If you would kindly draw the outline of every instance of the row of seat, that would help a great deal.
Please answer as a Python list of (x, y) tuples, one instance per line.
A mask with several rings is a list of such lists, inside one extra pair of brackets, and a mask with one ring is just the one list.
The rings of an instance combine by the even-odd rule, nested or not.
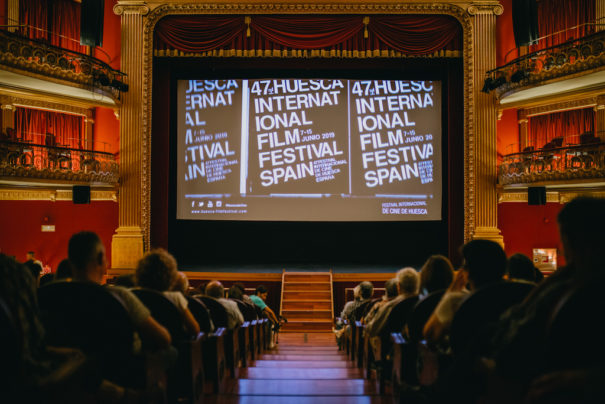
[(167, 402), (180, 402), (201, 403), (204, 394), (224, 392), (229, 378), (237, 378), (239, 367), (245, 367), (270, 346), (270, 324), (267, 319), (260, 316), (254, 306), (242, 301), (236, 301), (246, 321), (241, 326), (227, 331), (227, 314), (224, 307), (216, 300), (207, 296), (187, 296), (189, 308), (199, 324), (201, 332), (193, 338), (185, 334), (178, 308), (161, 293), (153, 290), (137, 288), (131, 290), (150, 311), (153, 317), (170, 332), (174, 349), (166, 351), (154, 351), (142, 341), (142, 354), (137, 351), (133, 325), (124, 307), (106, 288), (92, 283), (72, 282), (54, 282), (40, 288), (38, 294), (42, 320), (46, 329), (48, 344), (79, 348), (100, 367), (104, 378), (124, 386), (140, 389), (165, 391)]
[[(419, 300), (418, 295), (405, 299), (393, 308), (381, 333), (378, 337), (371, 339), (364, 334), (365, 324), (359, 321), (349, 325), (352, 331), (346, 335), (341, 348), (346, 351), (350, 358), (364, 373), (368, 380), (375, 376), (380, 393), (385, 395), (387, 384), (391, 383), (393, 395), (397, 397), (405, 390), (416, 389), (433, 385), (439, 376), (452, 362), (455, 356), (464, 353), (469, 343), (476, 343), (478, 334), (484, 325), (495, 322), (506, 309), (523, 300), (533, 288), (533, 284), (513, 282), (502, 282), (479, 289), (465, 301), (455, 315), (450, 334), (450, 350), (445, 354), (442, 348), (429, 345), (423, 338), (423, 328), (444, 294), (444, 290), (436, 291)], [(359, 306), (354, 314), (354, 318), (362, 318), (376, 300)]]

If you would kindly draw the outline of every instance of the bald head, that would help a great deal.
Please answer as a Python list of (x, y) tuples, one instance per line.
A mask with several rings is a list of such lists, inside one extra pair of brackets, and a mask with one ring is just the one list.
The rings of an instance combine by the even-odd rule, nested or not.
[(205, 290), (205, 294), (211, 297), (216, 298), (223, 298), (225, 294), (223, 285), (218, 281), (212, 281), (206, 286)]

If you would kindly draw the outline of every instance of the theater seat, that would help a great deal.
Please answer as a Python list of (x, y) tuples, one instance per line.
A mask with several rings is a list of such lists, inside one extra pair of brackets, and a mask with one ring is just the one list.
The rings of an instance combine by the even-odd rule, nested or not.
[(104, 378), (125, 386), (142, 387), (145, 383), (145, 375), (141, 373), (142, 367), (136, 370), (137, 362), (133, 349), (134, 329), (127, 312), (121, 302), (102, 286), (93, 283), (64, 281), (47, 284), (38, 290), (38, 297), (41, 319), (46, 330), (46, 340), (49, 345), (79, 348), (94, 361), (98, 362)]
[(0, 397), (0, 401), (9, 403), (18, 401), (17, 399), (22, 388), (22, 381), (23, 371), (21, 359), (21, 339), (13, 321), (11, 313), (4, 300), (0, 296), (0, 359)]
[(450, 343), (454, 356), (461, 354), (472, 341), (475, 352), (480, 353), (485, 348), (483, 344), (488, 342), (486, 338), (479, 338), (479, 333), (483, 331), (488, 324), (496, 322), (505, 311), (512, 306), (521, 302), (535, 286), (533, 284), (517, 282), (500, 282), (485, 286), (479, 289), (466, 299), (454, 316), (450, 333)]
[(416, 342), (420, 341), (423, 337), (423, 328), (441, 299), (445, 292), (445, 290), (440, 290), (431, 293), (419, 301), (418, 302), (413, 309), (407, 324), (407, 328), (408, 330), (407, 335), (411, 341)]
[(207, 308), (202, 301), (195, 297), (187, 296), (188, 307), (194, 317), (198, 323), (202, 332), (207, 333), (214, 331), (214, 325), (211, 319), (210, 314)]
[(193, 403), (201, 403), (203, 394), (203, 384), (204, 378), (202, 360), (202, 342), (203, 334), (191, 338), (186, 334), (182, 316), (177, 306), (160, 292), (149, 289), (137, 288), (132, 291), (150, 311), (153, 318), (168, 330), (172, 338), (172, 344), (178, 349), (178, 356), (176, 366), (169, 372), (168, 383), (168, 396), (170, 402), (180, 402), (184, 400)]

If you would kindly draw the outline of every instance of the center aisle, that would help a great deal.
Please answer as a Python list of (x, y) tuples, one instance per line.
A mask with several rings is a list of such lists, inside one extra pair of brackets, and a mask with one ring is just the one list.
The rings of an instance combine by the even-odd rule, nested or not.
[(332, 404), (349, 403), (382, 403), (387, 401), (378, 395), (374, 383), (364, 380), (362, 374), (347, 357), (343, 351), (339, 353), (333, 333), (290, 333), (280, 334), (279, 343), (275, 349), (263, 355), (247, 369), (240, 369), (240, 378), (233, 381), (225, 394), (213, 397), (208, 401), (219, 403), (310, 403), (328, 403)]

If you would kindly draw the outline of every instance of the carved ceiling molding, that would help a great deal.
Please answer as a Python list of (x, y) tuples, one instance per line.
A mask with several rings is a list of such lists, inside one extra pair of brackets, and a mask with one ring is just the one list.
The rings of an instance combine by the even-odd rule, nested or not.
[(38, 100), (7, 95), (0, 95), (0, 104), (5, 105), (9, 105), (21, 107), (38, 109), (83, 116), (87, 119), (92, 119), (93, 113), (91, 109), (76, 107), (65, 104), (61, 104), (43, 100)]
[[(72, 190), (56, 189), (39, 189), (31, 188), (27, 189), (5, 188), (0, 188), (0, 200), (18, 200), (23, 201), (27, 200), (46, 201), (56, 202), (57, 201), (72, 201)], [(114, 188), (110, 190), (91, 190), (91, 201), (110, 201), (117, 202), (117, 192)]]
[[(575, 198), (581, 196), (587, 196), (605, 199), (605, 191), (599, 190), (577, 190), (569, 191), (550, 191), (546, 193), (546, 203), (557, 203), (564, 204), (569, 202)], [(518, 191), (500, 191), (498, 199), (498, 203), (528, 203), (528, 198), (527, 191)]]
[(536, 107), (523, 109), (527, 117), (531, 117), (541, 115), (559, 112), (570, 110), (586, 108), (595, 106), (598, 104), (597, 100), (597, 96), (584, 98), (552, 104)]
[[(349, 14), (438, 14), (452, 16), (458, 20), (463, 30), (463, 47), (462, 51), (464, 76), (463, 90), (464, 94), (464, 151), (465, 155), (464, 188), (465, 201), (464, 234), (465, 241), (470, 238), (475, 219), (474, 198), (475, 170), (473, 158), (469, 157), (474, 149), (475, 137), (473, 121), (474, 99), (474, 73), (473, 16), (468, 12), (501, 14), (503, 9), (497, 2), (481, 3), (476, 4), (468, 11), (463, 7), (469, 4), (455, 4), (430, 2), (424, 3), (325, 3), (316, 2), (276, 3), (217, 3), (197, 3), (163, 4), (148, 12), (143, 4), (138, 3), (131, 6), (127, 4), (114, 6), (114, 11), (118, 15), (129, 12), (143, 14), (143, 62), (142, 66), (143, 84), (141, 99), (144, 100), (142, 118), (142, 159), (141, 188), (143, 203), (141, 220), (146, 251), (150, 248), (151, 192), (151, 146), (153, 61), (154, 56), (153, 43), (153, 34), (157, 22), (165, 16), (179, 14), (201, 15), (224, 14)], [(155, 6), (150, 3), (149, 7)], [(123, 31), (122, 35), (128, 34)]]

